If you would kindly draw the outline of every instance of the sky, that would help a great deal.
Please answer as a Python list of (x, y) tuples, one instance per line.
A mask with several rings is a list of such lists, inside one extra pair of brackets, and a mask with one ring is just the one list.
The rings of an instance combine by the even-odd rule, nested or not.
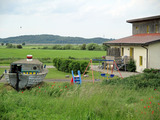
[(96, 37), (109, 38), (114, 38), (116, 39), (132, 35), (132, 25), (125, 21), (131, 19), (147, 17), (151, 16), (160, 15), (160, 0), (0, 0), (0, 38), (4, 38), (16, 36), (27, 35), (31, 35), (50, 34), (55, 35), (77, 37), (92, 38)]

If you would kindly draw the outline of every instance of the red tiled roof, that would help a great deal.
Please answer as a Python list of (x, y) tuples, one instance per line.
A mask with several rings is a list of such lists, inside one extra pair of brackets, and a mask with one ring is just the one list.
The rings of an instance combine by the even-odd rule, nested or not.
[(158, 41), (160, 40), (160, 33), (151, 33), (147, 34), (138, 34), (123, 38), (112, 41), (107, 42), (103, 44), (114, 44), (112, 45), (116, 44), (114, 45), (119, 44), (148, 44), (153, 42)]

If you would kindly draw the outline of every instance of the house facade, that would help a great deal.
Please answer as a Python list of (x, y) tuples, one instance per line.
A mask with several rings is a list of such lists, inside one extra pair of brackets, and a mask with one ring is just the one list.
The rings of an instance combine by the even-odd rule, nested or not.
[(120, 50), (120, 56), (125, 57), (123, 56), (128, 56), (136, 61), (136, 71), (141, 72), (146, 68), (151, 68), (160, 69), (160, 28), (160, 14), (159, 16), (155, 16), (143, 18), (128, 20), (127, 22), (132, 24), (132, 36), (130, 36), (116, 40), (112, 41), (110, 41), (103, 44), (108, 45), (112, 48), (119, 48)]

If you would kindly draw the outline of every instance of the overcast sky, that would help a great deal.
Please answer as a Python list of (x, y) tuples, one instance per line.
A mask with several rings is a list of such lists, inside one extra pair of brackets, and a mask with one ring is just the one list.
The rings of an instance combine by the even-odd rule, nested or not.
[(132, 34), (132, 28), (131, 24), (127, 23), (126, 24), (126, 20), (138, 18), (151, 16), (160, 15), (160, 0), (0, 0), (0, 38), (4, 38), (14, 36), (25, 35), (48, 34), (67, 36), (91, 38), (95, 37), (112, 38), (121, 38)]

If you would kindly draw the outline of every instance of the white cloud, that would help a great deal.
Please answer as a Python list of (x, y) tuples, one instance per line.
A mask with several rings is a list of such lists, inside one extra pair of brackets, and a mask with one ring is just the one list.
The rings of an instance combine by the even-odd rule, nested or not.
[[(101, 37), (105, 35), (107, 37), (117, 38), (126, 36), (131, 34), (131, 25), (127, 24), (125, 21), (132, 18), (143, 17), (159, 14), (160, 8), (159, 0), (111, 0), (53, 0), (0, 0), (0, 37), (6, 37), (14, 35), (29, 34), (37, 34), (46, 33), (62, 35), (78, 36), (87, 37)], [(19, 30), (19, 26), (23, 26), (23, 30)]]

